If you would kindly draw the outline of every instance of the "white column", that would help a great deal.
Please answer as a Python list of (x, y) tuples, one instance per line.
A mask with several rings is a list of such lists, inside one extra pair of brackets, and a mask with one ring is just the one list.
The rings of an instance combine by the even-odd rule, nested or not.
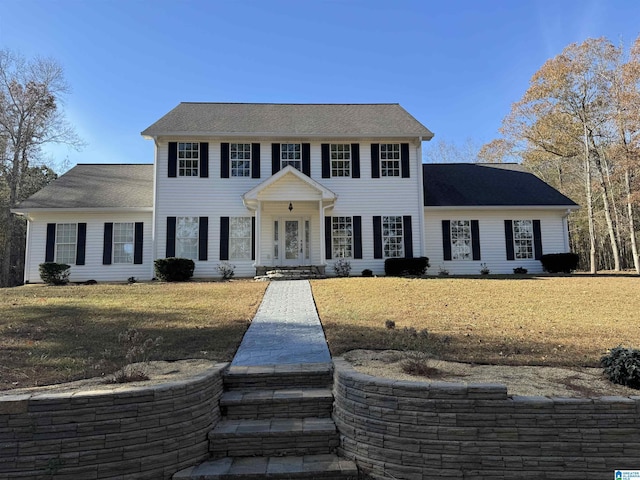
[(326, 265), (325, 246), (325, 224), (323, 203), (321, 199), (318, 203), (319, 207), (319, 212), (320, 222), (319, 220), (320, 228), (319, 227), (320, 234), (320, 265)]
[(262, 266), (261, 251), (261, 236), (262, 232), (261, 223), (261, 209), (262, 205), (260, 199), (257, 202), (256, 214), (255, 229), (256, 230), (255, 235), (256, 236), (255, 241), (255, 261), (254, 266)]

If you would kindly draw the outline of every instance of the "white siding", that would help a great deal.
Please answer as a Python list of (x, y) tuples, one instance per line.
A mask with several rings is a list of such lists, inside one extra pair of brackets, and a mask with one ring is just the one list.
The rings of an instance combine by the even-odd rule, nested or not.
[[(384, 260), (373, 258), (373, 215), (408, 215), (412, 216), (413, 248), (415, 257), (420, 254), (420, 218), (423, 214), (420, 176), (422, 172), (417, 142), (409, 143), (411, 178), (371, 178), (371, 143), (400, 143), (399, 140), (378, 139), (374, 141), (340, 140), (334, 143), (360, 143), (360, 178), (322, 178), (321, 143), (331, 143), (331, 139), (307, 142), (303, 139), (260, 140), (256, 139), (185, 139), (179, 141), (209, 141), (209, 178), (189, 177), (169, 178), (167, 174), (168, 164), (168, 139), (161, 139), (158, 143), (156, 163), (156, 243), (155, 258), (165, 258), (166, 218), (170, 216), (208, 216), (209, 222), (208, 261), (196, 261), (195, 277), (218, 277), (220, 217), (254, 215), (243, 204), (240, 196), (271, 177), (271, 143), (305, 142), (311, 144), (311, 178), (337, 194), (338, 198), (333, 209), (328, 209), (324, 214), (334, 216), (362, 216), (363, 260), (351, 260), (353, 274), (358, 274), (367, 267), (377, 274), (384, 273)], [(286, 208), (289, 202), (265, 204), (260, 241), (263, 263), (272, 262), (273, 220), (280, 217), (308, 217), (311, 221), (312, 244), (311, 249), (313, 263), (317, 264), (321, 257), (321, 234), (319, 206), (317, 202), (295, 203), (301, 196), (289, 199), (294, 202), (294, 210), (291, 214)], [(220, 178), (220, 142), (241, 141), (261, 144), (261, 178), (240, 177)], [(236, 266), (236, 276), (252, 276), (255, 272), (252, 261), (229, 261)], [(327, 272), (332, 273), (333, 260), (328, 260)]]
[[(25, 264), (25, 281), (31, 283), (42, 283), (39, 273), (39, 265), (45, 261), (46, 241), (47, 223), (87, 223), (85, 265), (72, 265), (70, 271), (70, 281), (75, 282), (85, 281), (91, 279), (99, 281), (126, 281), (130, 276), (142, 280), (150, 280), (153, 276), (152, 225), (152, 213), (42, 213), (30, 215), (29, 234), (27, 241), (27, 256)], [(143, 222), (143, 264), (120, 264), (102, 265), (103, 254), (104, 222)]]
[[(567, 232), (564, 220), (565, 210), (561, 209), (552, 210), (484, 209), (454, 209), (450, 210), (425, 208), (425, 224), (426, 254), (430, 263), (429, 274), (438, 274), (439, 268), (447, 269), (450, 274), (480, 274), (481, 263), (486, 264), (491, 273), (504, 274), (512, 274), (514, 268), (521, 267), (526, 268), (529, 273), (543, 273), (541, 262), (534, 259), (520, 260), (506, 260), (506, 249), (504, 220), (540, 220), (543, 254), (567, 252)], [(443, 256), (442, 220), (479, 220), (481, 257), (480, 261), (466, 260), (444, 261)]]

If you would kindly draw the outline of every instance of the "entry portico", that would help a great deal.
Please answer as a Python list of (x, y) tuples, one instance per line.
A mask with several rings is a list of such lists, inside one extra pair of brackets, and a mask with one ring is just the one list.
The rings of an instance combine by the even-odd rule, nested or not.
[(254, 213), (256, 229), (255, 254), (255, 266), (257, 271), (262, 267), (314, 265), (324, 267), (326, 263), (325, 248), (325, 224), (322, 220), (334, 206), (338, 196), (329, 189), (301, 172), (293, 166), (289, 165), (242, 195), (243, 204)]

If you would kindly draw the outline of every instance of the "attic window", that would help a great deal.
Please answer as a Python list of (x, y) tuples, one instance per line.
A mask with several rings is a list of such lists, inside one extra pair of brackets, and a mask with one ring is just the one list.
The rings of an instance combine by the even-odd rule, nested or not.
[(199, 157), (200, 159), (199, 150), (199, 143), (182, 143), (178, 143), (178, 172), (179, 176), (192, 176), (197, 177), (199, 174)]

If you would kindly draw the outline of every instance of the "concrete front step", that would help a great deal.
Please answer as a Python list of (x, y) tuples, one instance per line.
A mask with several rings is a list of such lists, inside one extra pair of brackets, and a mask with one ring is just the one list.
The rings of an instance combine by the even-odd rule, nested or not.
[(209, 449), (213, 458), (252, 456), (275, 456), (325, 454), (333, 453), (339, 444), (339, 438), (334, 421), (330, 418), (307, 417), (309, 418), (294, 418), (251, 420), (222, 420), (209, 434)]
[(331, 413), (333, 404), (333, 395), (331, 390), (327, 388), (317, 389), (307, 388), (297, 389), (265, 390), (235, 390), (224, 392), (220, 400), (221, 413), (227, 420), (246, 419), (289, 418), (320, 417), (329, 417)]
[(239, 390), (270, 390), (300, 388), (332, 388), (333, 380), (333, 367), (331, 363), (311, 363), (307, 364), (290, 364), (255, 366), (231, 366), (224, 375), (223, 379), (226, 391)]
[(267, 478), (276, 480), (283, 479), (291, 480), (296, 479), (317, 479), (356, 480), (358, 476), (357, 467), (353, 462), (341, 458), (333, 454), (324, 454), (322, 455), (314, 455), (279, 457), (248, 457), (224, 458), (216, 460), (211, 460), (194, 467), (190, 467), (175, 474), (172, 480), (229, 480), (260, 479)]

